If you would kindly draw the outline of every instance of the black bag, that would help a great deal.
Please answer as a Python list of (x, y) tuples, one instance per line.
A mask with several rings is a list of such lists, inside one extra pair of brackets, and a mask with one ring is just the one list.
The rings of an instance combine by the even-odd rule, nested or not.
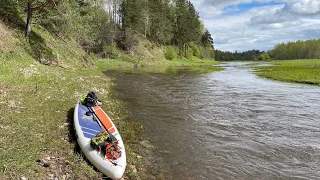
[(94, 92), (92, 92), (92, 91), (88, 93), (85, 99), (85, 105), (89, 107), (92, 107), (96, 105), (98, 100), (98, 99)]

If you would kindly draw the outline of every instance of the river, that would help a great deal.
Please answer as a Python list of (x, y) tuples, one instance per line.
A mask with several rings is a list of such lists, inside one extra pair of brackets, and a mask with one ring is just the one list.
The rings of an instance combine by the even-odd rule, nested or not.
[(300, 84), (278, 82), (257, 77), (252, 71), (250, 63), (231, 62), (221, 64), (225, 71), (201, 74), (195, 74), (182, 70), (177, 73), (168, 73), (107, 71), (106, 74), (114, 78), (114, 89), (117, 93), (119, 98), (125, 103), (125, 108), (129, 111), (132, 118), (142, 123), (145, 128), (144, 137), (156, 147), (151, 162), (147, 166), (148, 172), (156, 179), (188, 179), (192, 180), (237, 179), (320, 179), (320, 87)]

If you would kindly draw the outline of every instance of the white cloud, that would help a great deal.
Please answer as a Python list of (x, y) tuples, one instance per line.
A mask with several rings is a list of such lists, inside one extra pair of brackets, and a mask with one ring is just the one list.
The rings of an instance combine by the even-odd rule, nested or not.
[(316, 38), (320, 38), (320, 0), (278, 0), (274, 1), (282, 4), (256, 7), (244, 12), (240, 12), (235, 15), (224, 15), (229, 11), (238, 12), (236, 6), (232, 7), (229, 5), (238, 5), (242, 3), (262, 2), (266, 3), (272, 0), (192, 0), (200, 14), (204, 23), (211, 33), (213, 37), (216, 49), (233, 51), (237, 50), (242, 51), (253, 49), (268, 50), (272, 49), (277, 44), (283, 42), (299, 40), (304, 40)]
[[(265, 3), (273, 1), (271, 0), (200, 0), (199, 2), (198, 0), (198, 4), (200, 2), (202, 2), (202, 4), (207, 6), (207, 5), (211, 6), (220, 7), (218, 8), (225, 7), (231, 5), (237, 5), (243, 3), (250, 3), (254, 2)], [(191, 1), (193, 2), (197, 1), (196, 0)]]
[(277, 6), (275, 7), (270, 7), (270, 9), (262, 11), (250, 18), (250, 25), (251, 25), (270, 24), (286, 22), (295, 20), (295, 18), (281, 11), (284, 6), (282, 7)]
[(284, 24), (280, 23), (275, 23), (271, 24), (263, 25), (261, 29), (264, 30), (276, 29), (280, 29), (284, 27)]
[(301, 0), (303, 1), (298, 1), (291, 4), (287, 7), (291, 12), (299, 14), (309, 15), (313, 15), (320, 14), (320, 1), (318, 0)]

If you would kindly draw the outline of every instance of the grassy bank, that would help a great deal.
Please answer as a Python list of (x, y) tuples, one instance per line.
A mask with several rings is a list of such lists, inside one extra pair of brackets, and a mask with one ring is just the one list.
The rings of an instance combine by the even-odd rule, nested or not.
[[(139, 176), (144, 174), (144, 169), (140, 167), (141, 155), (140, 146), (142, 126), (129, 119), (118, 101), (111, 91), (112, 81), (102, 73), (100, 68), (95, 67), (95, 53), (107, 57), (117, 57), (130, 52), (130, 57), (120, 61), (113, 61), (111, 66), (121, 66), (125, 63), (137, 66), (161, 66), (168, 63), (167, 61), (159, 61), (155, 58), (163, 56), (163, 49), (154, 43), (165, 44), (174, 37), (172, 33), (165, 37), (157, 37), (151, 31), (147, 34), (140, 27), (139, 21), (129, 23), (127, 28), (120, 27), (116, 21), (110, 21), (115, 14), (128, 19), (134, 14), (137, 9), (130, 5), (126, 9), (129, 13), (120, 12), (114, 8), (112, 14), (105, 11), (105, 5), (103, 1), (95, 2), (87, 1), (83, 2), (65, 1), (23, 1), (1, 0), (0, 5), (0, 143), (0, 179), (98, 179), (102, 177), (83, 157), (75, 141), (73, 129), (73, 108), (80, 97), (91, 90), (95, 91), (102, 102), (102, 107), (114, 121), (123, 138), (127, 154), (127, 168), (124, 179), (139, 179)], [(197, 28), (188, 29), (197, 34), (182, 41), (202, 41), (202, 34), (195, 29), (201, 29), (196, 22)], [(204, 48), (212, 43), (211, 35), (208, 31), (204, 36), (206, 40), (201, 46), (192, 48)], [(167, 11), (174, 7), (161, 2)], [(173, 20), (167, 17), (169, 26), (176, 24)], [(141, 2), (130, 3), (135, 6)], [(190, 51), (189, 55), (196, 54)], [(187, 32), (188, 28), (181, 31)]]
[[(116, 99), (111, 90), (112, 81), (93, 65), (93, 61), (88, 58), (83, 50), (72, 40), (65, 41), (55, 37), (40, 27), (34, 27), (35, 32), (31, 37), (30, 41), (26, 42), (21, 32), (12, 30), (8, 28), (0, 22), (0, 144), (0, 179), (19, 179), (23, 177), (30, 179), (81, 179), (98, 179), (103, 176), (90, 165), (81, 154), (76, 142), (73, 129), (73, 108), (80, 97), (91, 90), (95, 91), (103, 103), (102, 107), (114, 121), (117, 126), (126, 146), (128, 167), (124, 177), (128, 179), (140, 179), (135, 169), (141, 160), (138, 143), (140, 139), (141, 126), (128, 118), (121, 108), (121, 103)], [(38, 62), (44, 60), (51, 60), (55, 63), (49, 65)], [(41, 60), (34, 55), (41, 52)]]
[[(74, 135), (72, 122), (73, 118), (73, 108), (77, 100), (84, 94), (91, 90), (97, 91), (98, 97), (104, 102), (102, 106), (114, 121), (122, 135), (125, 143), (128, 154), (128, 164), (135, 165), (138, 161), (136, 153), (138, 150), (136, 144), (140, 137), (137, 133), (141, 130), (140, 126), (127, 118), (125, 113), (121, 111), (121, 103), (114, 98), (110, 90), (111, 86), (110, 80), (101, 73), (93, 69), (65, 69), (57, 67), (50, 67), (31, 61), (26, 61), (21, 59), (7, 60), (1, 63), (0, 89), (0, 111), (1, 115), (0, 136), (0, 165), (1, 178), (6, 179), (17, 179), (22, 177), (26, 177), (30, 179), (44, 179), (51, 176), (57, 177), (60, 179), (67, 177), (73, 179), (87, 179), (98, 178), (102, 176), (91, 167), (80, 154), (79, 148), (77, 148)], [(22, 64), (18, 61), (24, 61)], [(129, 176), (129, 170), (126, 176)]]
[[(126, 147), (127, 157), (127, 169), (124, 175), (125, 179), (138, 179), (148, 176), (141, 164), (142, 157), (140, 149), (142, 126), (134, 121), (128, 118), (127, 113), (123, 111), (122, 105), (111, 91), (112, 81), (100, 71), (122, 67), (146, 67), (193, 66), (196, 71), (205, 72), (219, 69), (212, 66), (218, 62), (207, 60), (177, 60), (169, 61), (162, 58), (157, 59), (127, 58), (115, 60), (99, 60), (95, 66), (95, 61), (87, 55), (72, 38), (67, 40), (56, 37), (41, 27), (35, 25), (29, 41), (25, 40), (21, 31), (9, 28), (0, 21), (0, 147), (0, 179), (19, 179), (23, 177), (30, 179), (85, 179), (98, 179), (103, 176), (90, 165), (81, 154), (76, 142), (73, 130), (73, 108), (80, 97), (91, 90), (95, 91), (102, 102), (102, 107), (113, 120), (122, 136)], [(211, 68), (200, 68), (200, 66), (208, 66)]]
[(320, 60), (284, 60), (282, 61), (273, 61), (269, 62), (274, 66), (256, 67), (254, 68), (257, 70), (256, 73), (258, 76), (272, 79), (281, 81), (292, 82), (320, 85)]
[(206, 60), (195, 58), (190, 60), (188, 59), (183, 59), (167, 60), (164, 58), (158, 58), (156, 59), (139, 59), (135, 60), (125, 59), (127, 60), (121, 59), (117, 60), (111, 59), (101, 59), (96, 62), (96, 66), (102, 71), (113, 69), (125, 69), (137, 67), (140, 68), (146, 68), (151, 67), (156, 68), (163, 72), (167, 72), (164, 70), (171, 67), (187, 67), (191, 68), (195, 71), (200, 72), (209, 72), (221, 70), (222, 68), (215, 67), (212, 65), (215, 65), (219, 63), (219, 62), (212, 60)]

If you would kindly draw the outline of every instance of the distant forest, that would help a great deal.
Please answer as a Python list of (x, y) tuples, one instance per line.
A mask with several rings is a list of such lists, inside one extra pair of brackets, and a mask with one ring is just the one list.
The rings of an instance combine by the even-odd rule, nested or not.
[(304, 59), (320, 59), (320, 39), (314, 40), (316, 39), (312, 40), (302, 41), (291, 42), (279, 44), (272, 50), (270, 54), (272, 58), (280, 60)]
[[(215, 50), (215, 59), (221, 61), (226, 61), (231, 60), (229, 61), (238, 60), (258, 60), (260, 56), (261, 59), (262, 57), (261, 55), (265, 53), (266, 52), (258, 50), (253, 50), (242, 52), (236, 52), (238, 51), (233, 52), (225, 51)], [(260, 60), (264, 60), (266, 59), (262, 59)]]
[(267, 60), (271, 59), (280, 60), (306, 59), (320, 59), (320, 39), (313, 39), (315, 40), (298, 41), (294, 42), (282, 43), (275, 46), (273, 50), (266, 52), (257, 50), (253, 50), (242, 52), (234, 52), (215, 50), (215, 59), (220, 61), (245, 60)]

